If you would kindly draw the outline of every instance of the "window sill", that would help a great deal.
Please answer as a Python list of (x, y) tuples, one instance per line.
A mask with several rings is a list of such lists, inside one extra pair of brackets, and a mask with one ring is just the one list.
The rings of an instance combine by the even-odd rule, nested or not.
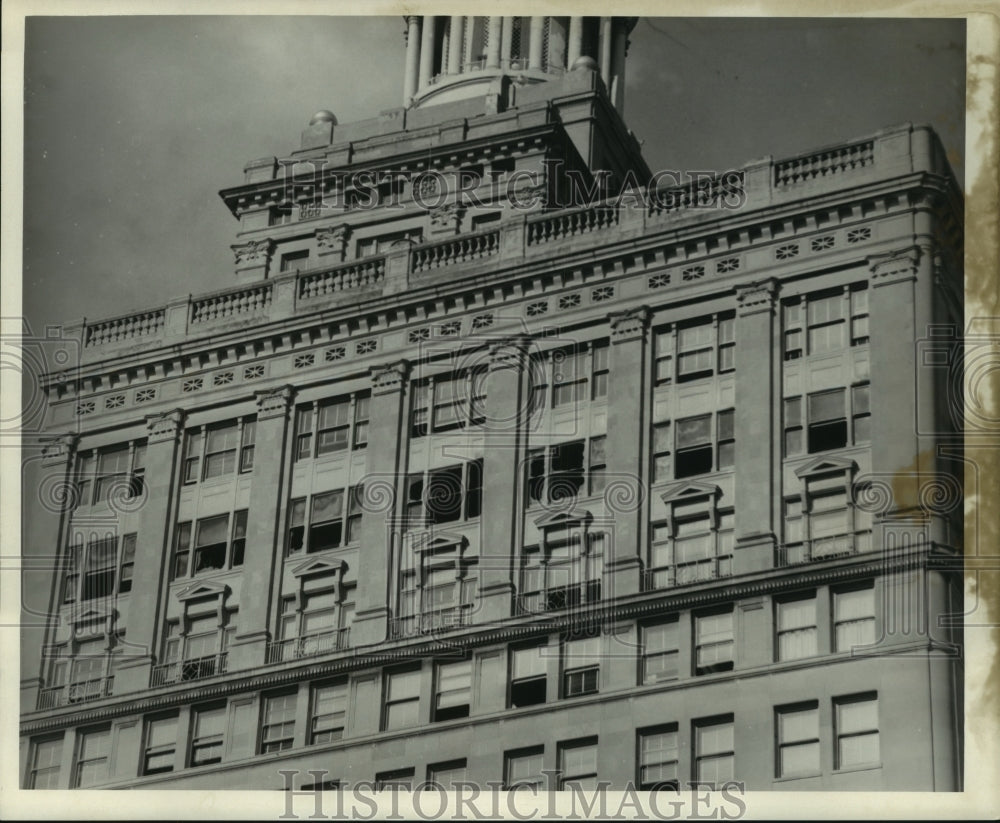
[(822, 771), (777, 777), (772, 781), (775, 783), (788, 783), (796, 781), (820, 778), (822, 777)]
[(882, 769), (883, 765), (880, 761), (874, 763), (862, 764), (834, 769), (833, 773), (834, 775), (868, 771), (877, 771)]

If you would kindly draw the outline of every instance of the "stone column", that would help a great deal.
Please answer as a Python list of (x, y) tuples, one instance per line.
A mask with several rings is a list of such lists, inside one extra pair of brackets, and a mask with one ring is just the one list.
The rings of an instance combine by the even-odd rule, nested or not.
[(502, 21), (501, 49), (500, 56), (501, 65), (507, 70), (510, 70), (510, 63), (512, 51), (513, 17), (507, 16), (503, 16)]
[(251, 481), (244, 564), (236, 635), (230, 647), (227, 664), (230, 671), (264, 665), (267, 643), (270, 639), (270, 615), (274, 594), (275, 565), (280, 562), (283, 545), (280, 536), (284, 521), (284, 505), (287, 494), (286, 479), (289, 473), (287, 444), (288, 426), (294, 391), (290, 386), (256, 392), (257, 412), (254, 453), (254, 466)]
[(409, 362), (401, 361), (371, 369), (372, 390), (361, 536), (361, 549), (357, 574), (358, 583), (356, 612), (351, 634), (352, 646), (365, 646), (384, 642), (387, 637), (390, 608), (394, 601), (390, 591), (394, 549), (399, 542), (397, 512), (399, 508), (408, 447), (407, 411)]
[[(178, 466), (184, 422), (183, 410), (176, 410), (146, 417), (148, 429), (145, 474), (146, 499), (140, 511), (133, 576), (132, 599), (127, 628), (127, 656), (115, 675), (115, 694), (146, 690), (149, 686), (151, 668), (158, 650), (154, 644), (165, 607), (161, 595), (171, 550), (170, 539), (177, 492)], [(143, 596), (148, 598), (140, 609), (137, 599)]]
[(545, 17), (537, 16), (531, 16), (530, 21), (529, 64), (529, 68), (535, 70), (544, 70), (544, 65), (543, 45), (544, 35)]
[(463, 27), (465, 18), (462, 16), (451, 16), (448, 42), (447, 71), (448, 75), (456, 75), (460, 72), (463, 46)]
[(419, 63), (419, 69), (418, 90), (425, 89), (429, 83), (432, 75), (435, 44), (436, 17), (432, 16), (424, 16), (422, 26)]
[(253, 282), (264, 279), (268, 276), (271, 258), (274, 248), (274, 242), (268, 239), (260, 239), (230, 246), (234, 253), (235, 263), (235, 273), (238, 282)]
[(321, 265), (332, 265), (342, 262), (346, 259), (348, 242), (351, 233), (349, 224), (344, 223), (336, 225), (322, 227), (317, 229), (315, 234), (319, 261)]
[(500, 53), (502, 34), (502, 22), (503, 18), (499, 16), (490, 16), (488, 19), (488, 39), (486, 68), (498, 69), (500, 65)]
[(410, 15), (406, 17), (407, 26), (406, 43), (407, 48), (406, 55), (405, 73), (403, 97), (403, 105), (408, 107), (416, 93), (420, 59), (420, 39), (421, 17), (417, 15)]
[(576, 59), (580, 57), (582, 53), (583, 25), (583, 17), (570, 17), (570, 22), (568, 42), (567, 69), (571, 69)]
[(601, 17), (600, 22), (599, 53), (599, 61), (601, 77), (609, 91), (611, 87), (611, 73), (612, 33), (612, 17)]
[(608, 314), (611, 334), (609, 362), (608, 414), (606, 447), (608, 482), (605, 495), (607, 517), (613, 522), (611, 558), (605, 565), (605, 598), (635, 594), (640, 590), (643, 561), (643, 538), (648, 502), (648, 472), (649, 422), (647, 411), (649, 327), (650, 313), (647, 307), (625, 310)]
[[(76, 434), (67, 433), (48, 438), (44, 441), (39, 469), (25, 474), (24, 493), (39, 493), (42, 511), (35, 505), (27, 505), (26, 510), (34, 513), (38, 520), (31, 528), (30, 539), (25, 541), (22, 570), (20, 709), (22, 713), (35, 710), (47, 668), (43, 650), (51, 641), (58, 628), (59, 600), (68, 539), (66, 534), (76, 493), (73, 477), (73, 467), (78, 439)], [(26, 458), (25, 469), (30, 467)]]
[(510, 617), (514, 579), (518, 555), (517, 537), (520, 533), (518, 500), (526, 435), (527, 403), (523, 393), (523, 377), (526, 366), (525, 340), (515, 337), (496, 342), (491, 348), (489, 374), (487, 383), (484, 448), (482, 539), (480, 550), (480, 622), (500, 621)]
[[(776, 542), (775, 527), (776, 483), (780, 482), (780, 445), (775, 437), (776, 421), (781, 409), (780, 358), (777, 353), (780, 341), (775, 334), (775, 308), (778, 285), (772, 278), (737, 287), (735, 398), (735, 534), (734, 573), (739, 574), (773, 568)], [(748, 353), (740, 359), (740, 352)]]
[(620, 115), (624, 116), (626, 56), (628, 43), (628, 35), (627, 24), (624, 19), (614, 19), (612, 26), (612, 36), (610, 74), (611, 79), (608, 85), (608, 92), (614, 106)]

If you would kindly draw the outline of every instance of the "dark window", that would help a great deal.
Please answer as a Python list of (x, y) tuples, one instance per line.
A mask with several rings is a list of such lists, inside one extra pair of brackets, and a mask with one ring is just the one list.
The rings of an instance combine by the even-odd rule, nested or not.
[(280, 260), (280, 272), (286, 272), (304, 268), (306, 262), (309, 258), (309, 250), (301, 250), (299, 251), (289, 252), (281, 255)]
[(677, 421), (676, 479), (679, 479), (710, 472), (713, 468), (713, 461), (711, 431), (711, 415), (704, 415)]
[(845, 447), (847, 443), (847, 424), (845, 408), (845, 389), (837, 389), (808, 395), (808, 453), (815, 453)]
[(470, 660), (438, 663), (436, 671), (436, 683), (434, 713), (434, 722), (468, 717), (470, 712), (472, 665)]
[(517, 708), (546, 703), (546, 683), (547, 661), (543, 654), (544, 645), (533, 645), (531, 646), (511, 649), (510, 658), (510, 707)]

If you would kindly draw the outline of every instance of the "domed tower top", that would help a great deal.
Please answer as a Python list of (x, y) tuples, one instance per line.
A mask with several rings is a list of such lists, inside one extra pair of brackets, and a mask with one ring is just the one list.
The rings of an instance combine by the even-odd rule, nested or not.
[(540, 83), (569, 71), (582, 70), (599, 71), (618, 114), (623, 114), (625, 65), (628, 36), (639, 18), (534, 16), (530, 17), (430, 16), (406, 16), (406, 63), (403, 98), (406, 107), (426, 106), (484, 95), (498, 75), (513, 75), (523, 82)]

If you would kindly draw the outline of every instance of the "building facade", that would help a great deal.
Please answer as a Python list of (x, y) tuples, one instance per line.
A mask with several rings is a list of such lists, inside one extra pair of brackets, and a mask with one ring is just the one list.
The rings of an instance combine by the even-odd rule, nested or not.
[(64, 332), (82, 351), (80, 365), (48, 373), (46, 478), (60, 504), (43, 517), (55, 562), (45, 642), (22, 667), (22, 786), (26, 788), (328, 788), (369, 781), (380, 787), (461, 780), (554, 790), (570, 786), (656, 787), (737, 781), (752, 790), (958, 790), (962, 787), (961, 488), (954, 363), (962, 321), (962, 211), (959, 191), (933, 131), (909, 124), (785, 160), (768, 159), (693, 182), (651, 173), (623, 120), (625, 55), (633, 18), (407, 17), (404, 106), (350, 125), (319, 111), (290, 155), (248, 162), (242, 183), (220, 193), (239, 224), (234, 287), (107, 320), (82, 320)]

